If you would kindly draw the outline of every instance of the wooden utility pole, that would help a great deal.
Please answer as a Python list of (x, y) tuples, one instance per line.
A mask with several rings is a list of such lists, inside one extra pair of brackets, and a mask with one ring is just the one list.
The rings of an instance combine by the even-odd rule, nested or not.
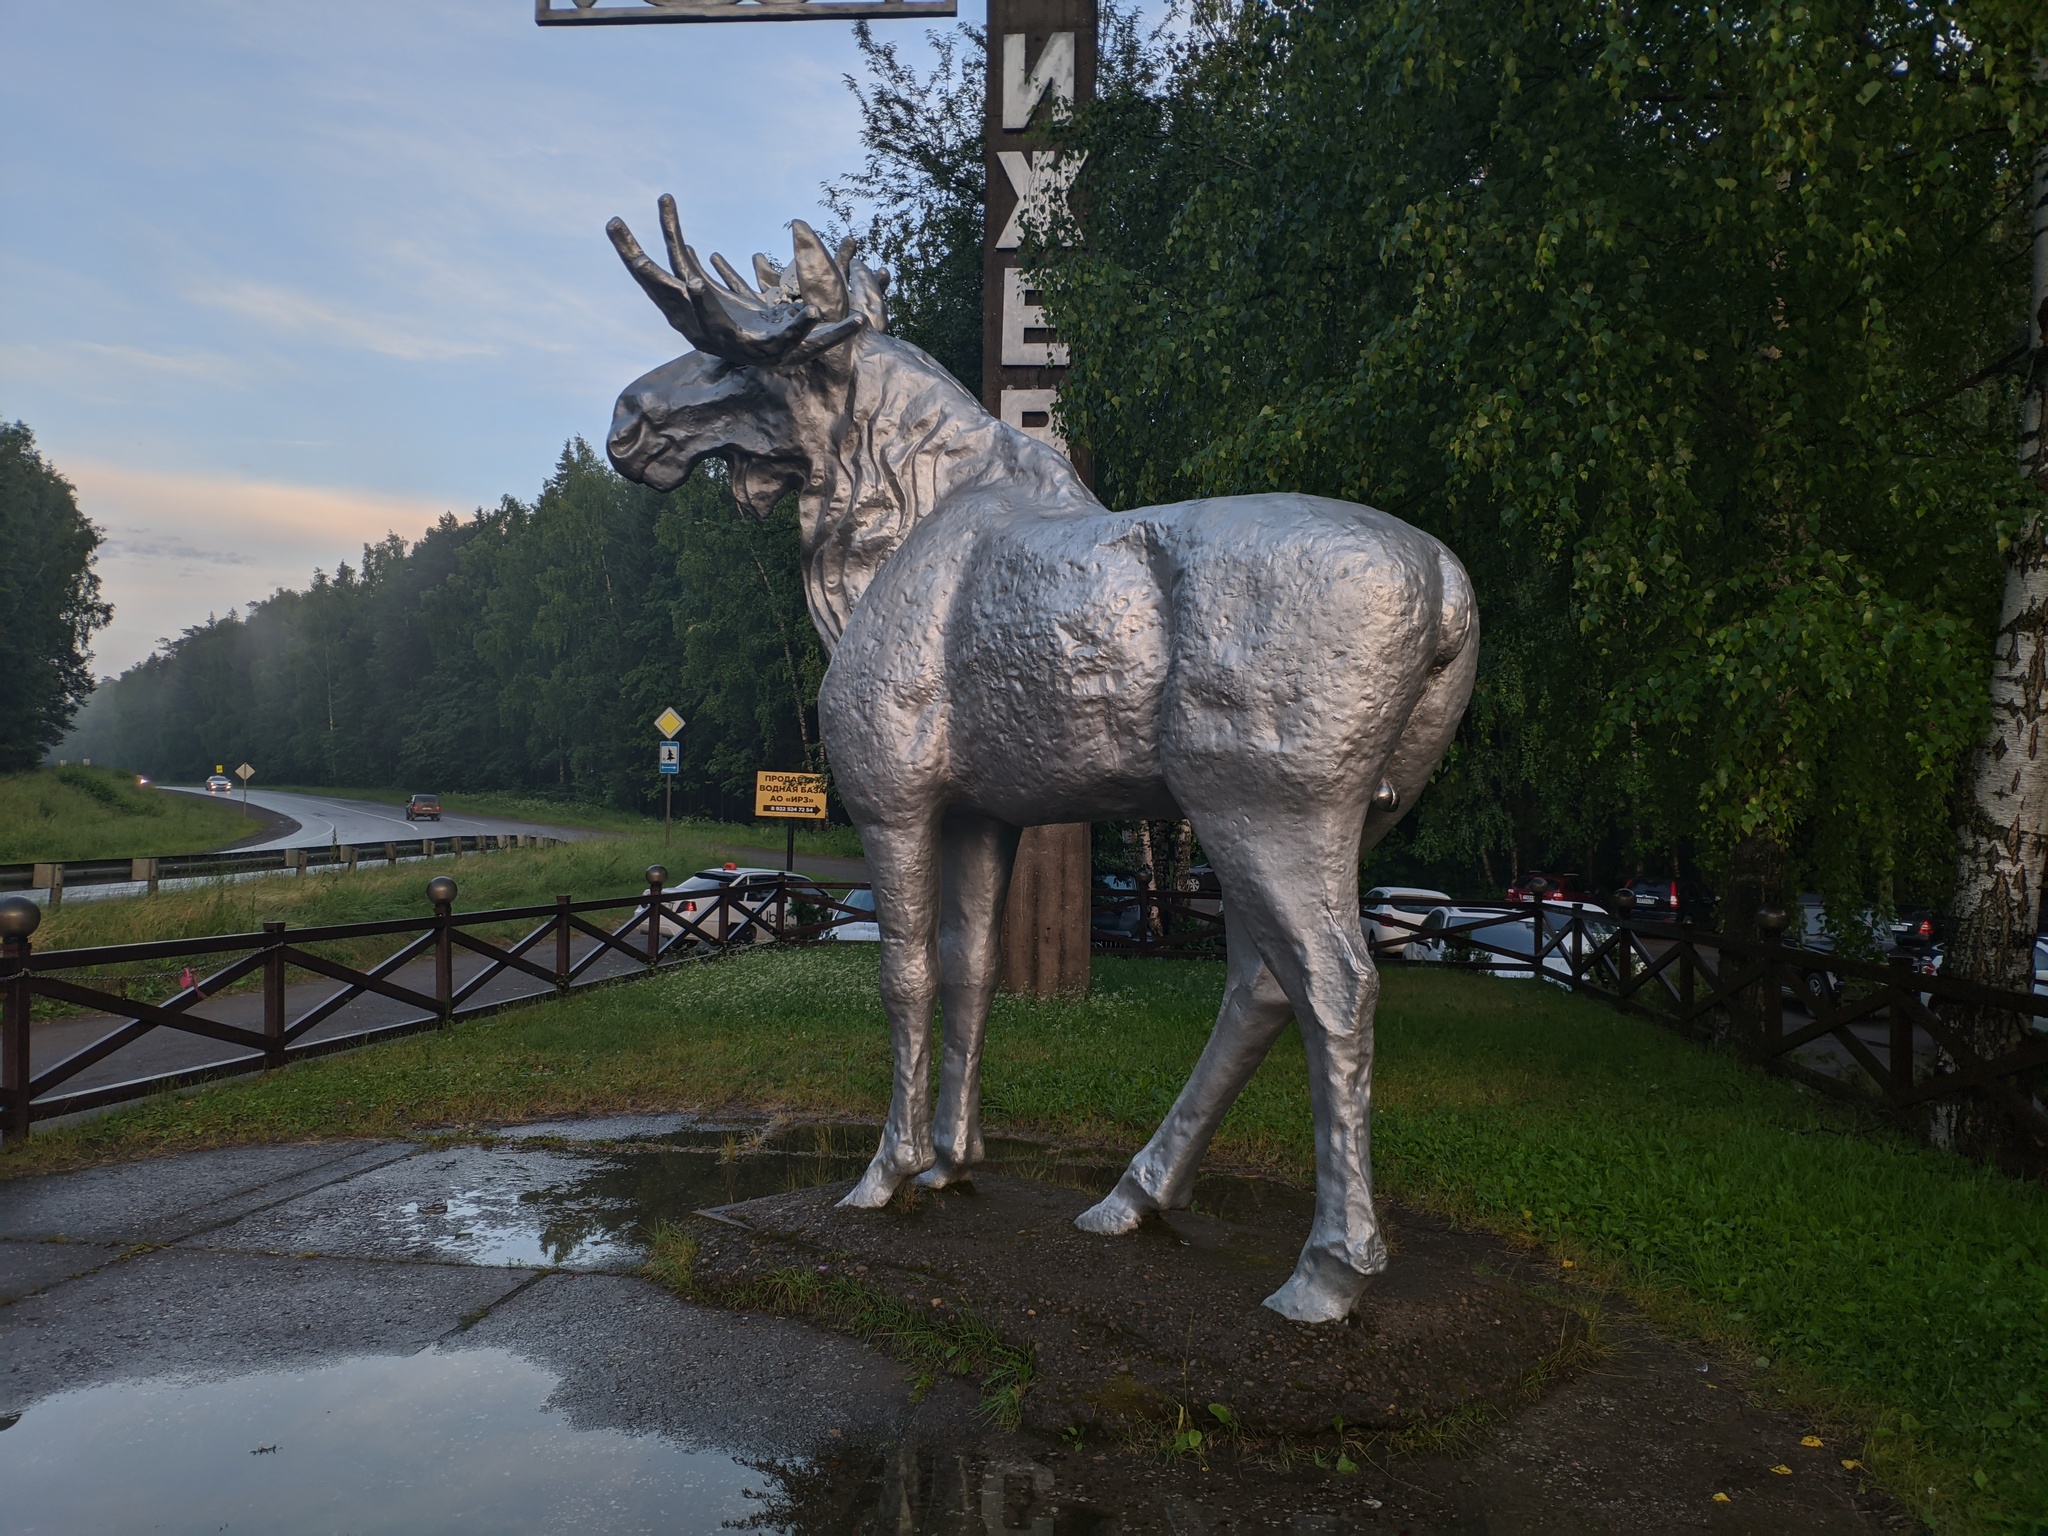
[[(1022, 242), (1068, 224), (1066, 196), (1081, 168), (1078, 157), (1045, 149), (1046, 128), (1094, 97), (1099, 31), (1097, 0), (989, 0), (986, 49), (984, 295), (983, 397), (985, 406), (1000, 419), (1066, 452), (1052, 414), (1054, 396), (1068, 361), (1067, 348), (1047, 329), (1040, 307), (1017, 262)], [(1003, 938), (1003, 988), (1043, 996), (1084, 993), (1089, 983), (1092, 848), (1087, 822), (1027, 828), (1020, 843), (1007, 901)], [(1085, 456), (1071, 456), (1084, 479), (1092, 478)]]

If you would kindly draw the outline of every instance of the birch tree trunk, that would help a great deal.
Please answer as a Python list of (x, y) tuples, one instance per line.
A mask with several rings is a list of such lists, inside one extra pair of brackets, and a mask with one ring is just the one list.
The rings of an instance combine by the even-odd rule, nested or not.
[[(2048, 866), (2048, 655), (2048, 518), (2038, 509), (2017, 532), (2008, 551), (2005, 587), (1993, 660), (1990, 727), (1973, 754), (1959, 840), (1959, 869), (1944, 971), (1981, 984), (2024, 992), (2032, 988), (2034, 942), (2041, 909), (2041, 883)], [(2048, 270), (2048, 146), (2035, 155), (2031, 203), (2031, 287), (2028, 322), (2030, 345), (2020, 454), (2022, 472), (2035, 488), (2048, 492)], [(1978, 1094), (1957, 1106), (1940, 1106), (1933, 1127), (1937, 1138), (1973, 1155), (1996, 1158), (2004, 1149), (2004, 1115), (1988, 1095)], [(1948, 1014), (1980, 1056), (1990, 1058), (2014, 1049), (2023, 1040), (2027, 1022), (2019, 1015), (1975, 1008), (1955, 1008)]]

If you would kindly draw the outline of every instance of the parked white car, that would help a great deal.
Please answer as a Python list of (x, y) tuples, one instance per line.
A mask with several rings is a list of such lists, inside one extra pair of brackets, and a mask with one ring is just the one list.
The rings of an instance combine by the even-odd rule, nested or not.
[[(822, 935), (824, 939), (848, 942), (879, 942), (879, 924), (874, 921), (846, 920)], [(839, 899), (846, 907), (871, 914), (876, 910), (872, 886), (852, 890)]]
[[(1554, 941), (1576, 913), (1584, 922), (1584, 942), (1589, 948), (1605, 941), (1613, 932), (1612, 916), (1603, 908), (1589, 903), (1547, 904), (1523, 916), (1493, 907), (1438, 907), (1425, 917), (1425, 932), (1452, 934), (1409, 946), (1413, 958), (1430, 963), (1454, 959), (1483, 968), (1504, 979), (1530, 979), (1536, 976), (1537, 924), (1543, 922), (1546, 941)], [(1572, 970), (1569, 938), (1546, 949), (1540, 967), (1544, 979), (1569, 987)]]
[[(1394, 886), (1380, 886), (1369, 890), (1362, 899), (1362, 922), (1368, 943), (1392, 943), (1413, 935), (1414, 929), (1382, 920), (1395, 915), (1412, 923), (1420, 923), (1433, 911), (1447, 907), (1453, 899), (1445, 893), (1429, 889)], [(1398, 952), (1401, 958), (1412, 960), (1422, 959), (1419, 942), (1410, 942)]]

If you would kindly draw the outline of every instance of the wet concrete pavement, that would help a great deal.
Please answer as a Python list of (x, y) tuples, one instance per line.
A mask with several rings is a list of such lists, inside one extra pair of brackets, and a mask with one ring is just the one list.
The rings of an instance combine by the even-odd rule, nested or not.
[[(1823, 1470), (1836, 1453), (1793, 1450), (1804, 1427), (1748, 1400), (1739, 1383), (1624, 1318), (1608, 1328), (1612, 1349), (1452, 1453), (1401, 1456), (1366, 1442), (1228, 1445), (1171, 1456), (1162, 1433), (1092, 1422), (1050, 1435), (996, 1430), (979, 1414), (979, 1383), (942, 1376), (923, 1393), (910, 1371), (872, 1348), (803, 1323), (681, 1299), (638, 1273), (657, 1223), (730, 1231), (731, 1213), (767, 1212), (850, 1176), (874, 1132), (670, 1115), (522, 1127), (487, 1145), (356, 1141), (218, 1150), (0, 1183), (0, 1524), (11, 1532), (98, 1530), (990, 1532), (1676, 1529), (1869, 1530), (1893, 1524), (1884, 1507)], [(1014, 1183), (1065, 1193), (1077, 1170), (1029, 1143), (991, 1147)], [(1073, 1287), (1088, 1256), (1060, 1251), (1037, 1283)], [(999, 1305), (966, 1286), (954, 1303)], [(1360, 1464), (1333, 1469), (1346, 1443)]]

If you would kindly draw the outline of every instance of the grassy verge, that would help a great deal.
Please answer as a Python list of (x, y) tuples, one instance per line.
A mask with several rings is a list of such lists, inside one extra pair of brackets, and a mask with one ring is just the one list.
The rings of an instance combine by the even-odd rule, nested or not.
[[(639, 814), (568, 797), (553, 797), (515, 791), (445, 794), (439, 797), (446, 812), (539, 822), (593, 830), (640, 834), (660, 827), (660, 817)], [(673, 825), (697, 834), (735, 840), (744, 846), (781, 847), (785, 834), (781, 823), (723, 823), (700, 818), (678, 818)], [(858, 835), (851, 826), (831, 825), (816, 827), (800, 824), (797, 830), (798, 853), (855, 858), (862, 857)], [(382, 788), (276, 785), (275, 791), (355, 799), (387, 804), (403, 804), (412, 792)]]
[[(1399, 1197), (1548, 1247), (1580, 1277), (1617, 1284), (1665, 1324), (1718, 1344), (1772, 1398), (1828, 1418), (1861, 1444), (1859, 1460), (1935, 1524), (1950, 1529), (2030, 1529), (2048, 1516), (2048, 1460), (2041, 1395), (2048, 1378), (2048, 1195), (1859, 1125), (1844, 1110), (1640, 1023), (1542, 986), (1423, 970), (1388, 970), (1380, 1019), (1375, 1152), (1382, 1188)], [(737, 1103), (800, 1113), (878, 1115), (887, 1101), (890, 1062), (870, 946), (758, 954), (281, 1072), (37, 1137), (0, 1159), (0, 1173), (38, 1171), (162, 1149), (319, 1135), (390, 1134), (580, 1112)], [(1099, 960), (1093, 994), (1077, 1003), (998, 998), (989, 1038), (984, 1105), (989, 1124), (1123, 1149), (1137, 1145), (1169, 1105), (1205, 1039), (1223, 980), (1218, 964)], [(1259, 1072), (1217, 1138), (1218, 1160), (1306, 1182), (1314, 1167), (1303, 1053), (1290, 1033)]]
[(223, 803), (141, 786), (134, 775), (107, 769), (68, 766), (0, 777), (0, 862), (52, 861), (163, 856), (211, 849), (239, 839), (261, 824)]

